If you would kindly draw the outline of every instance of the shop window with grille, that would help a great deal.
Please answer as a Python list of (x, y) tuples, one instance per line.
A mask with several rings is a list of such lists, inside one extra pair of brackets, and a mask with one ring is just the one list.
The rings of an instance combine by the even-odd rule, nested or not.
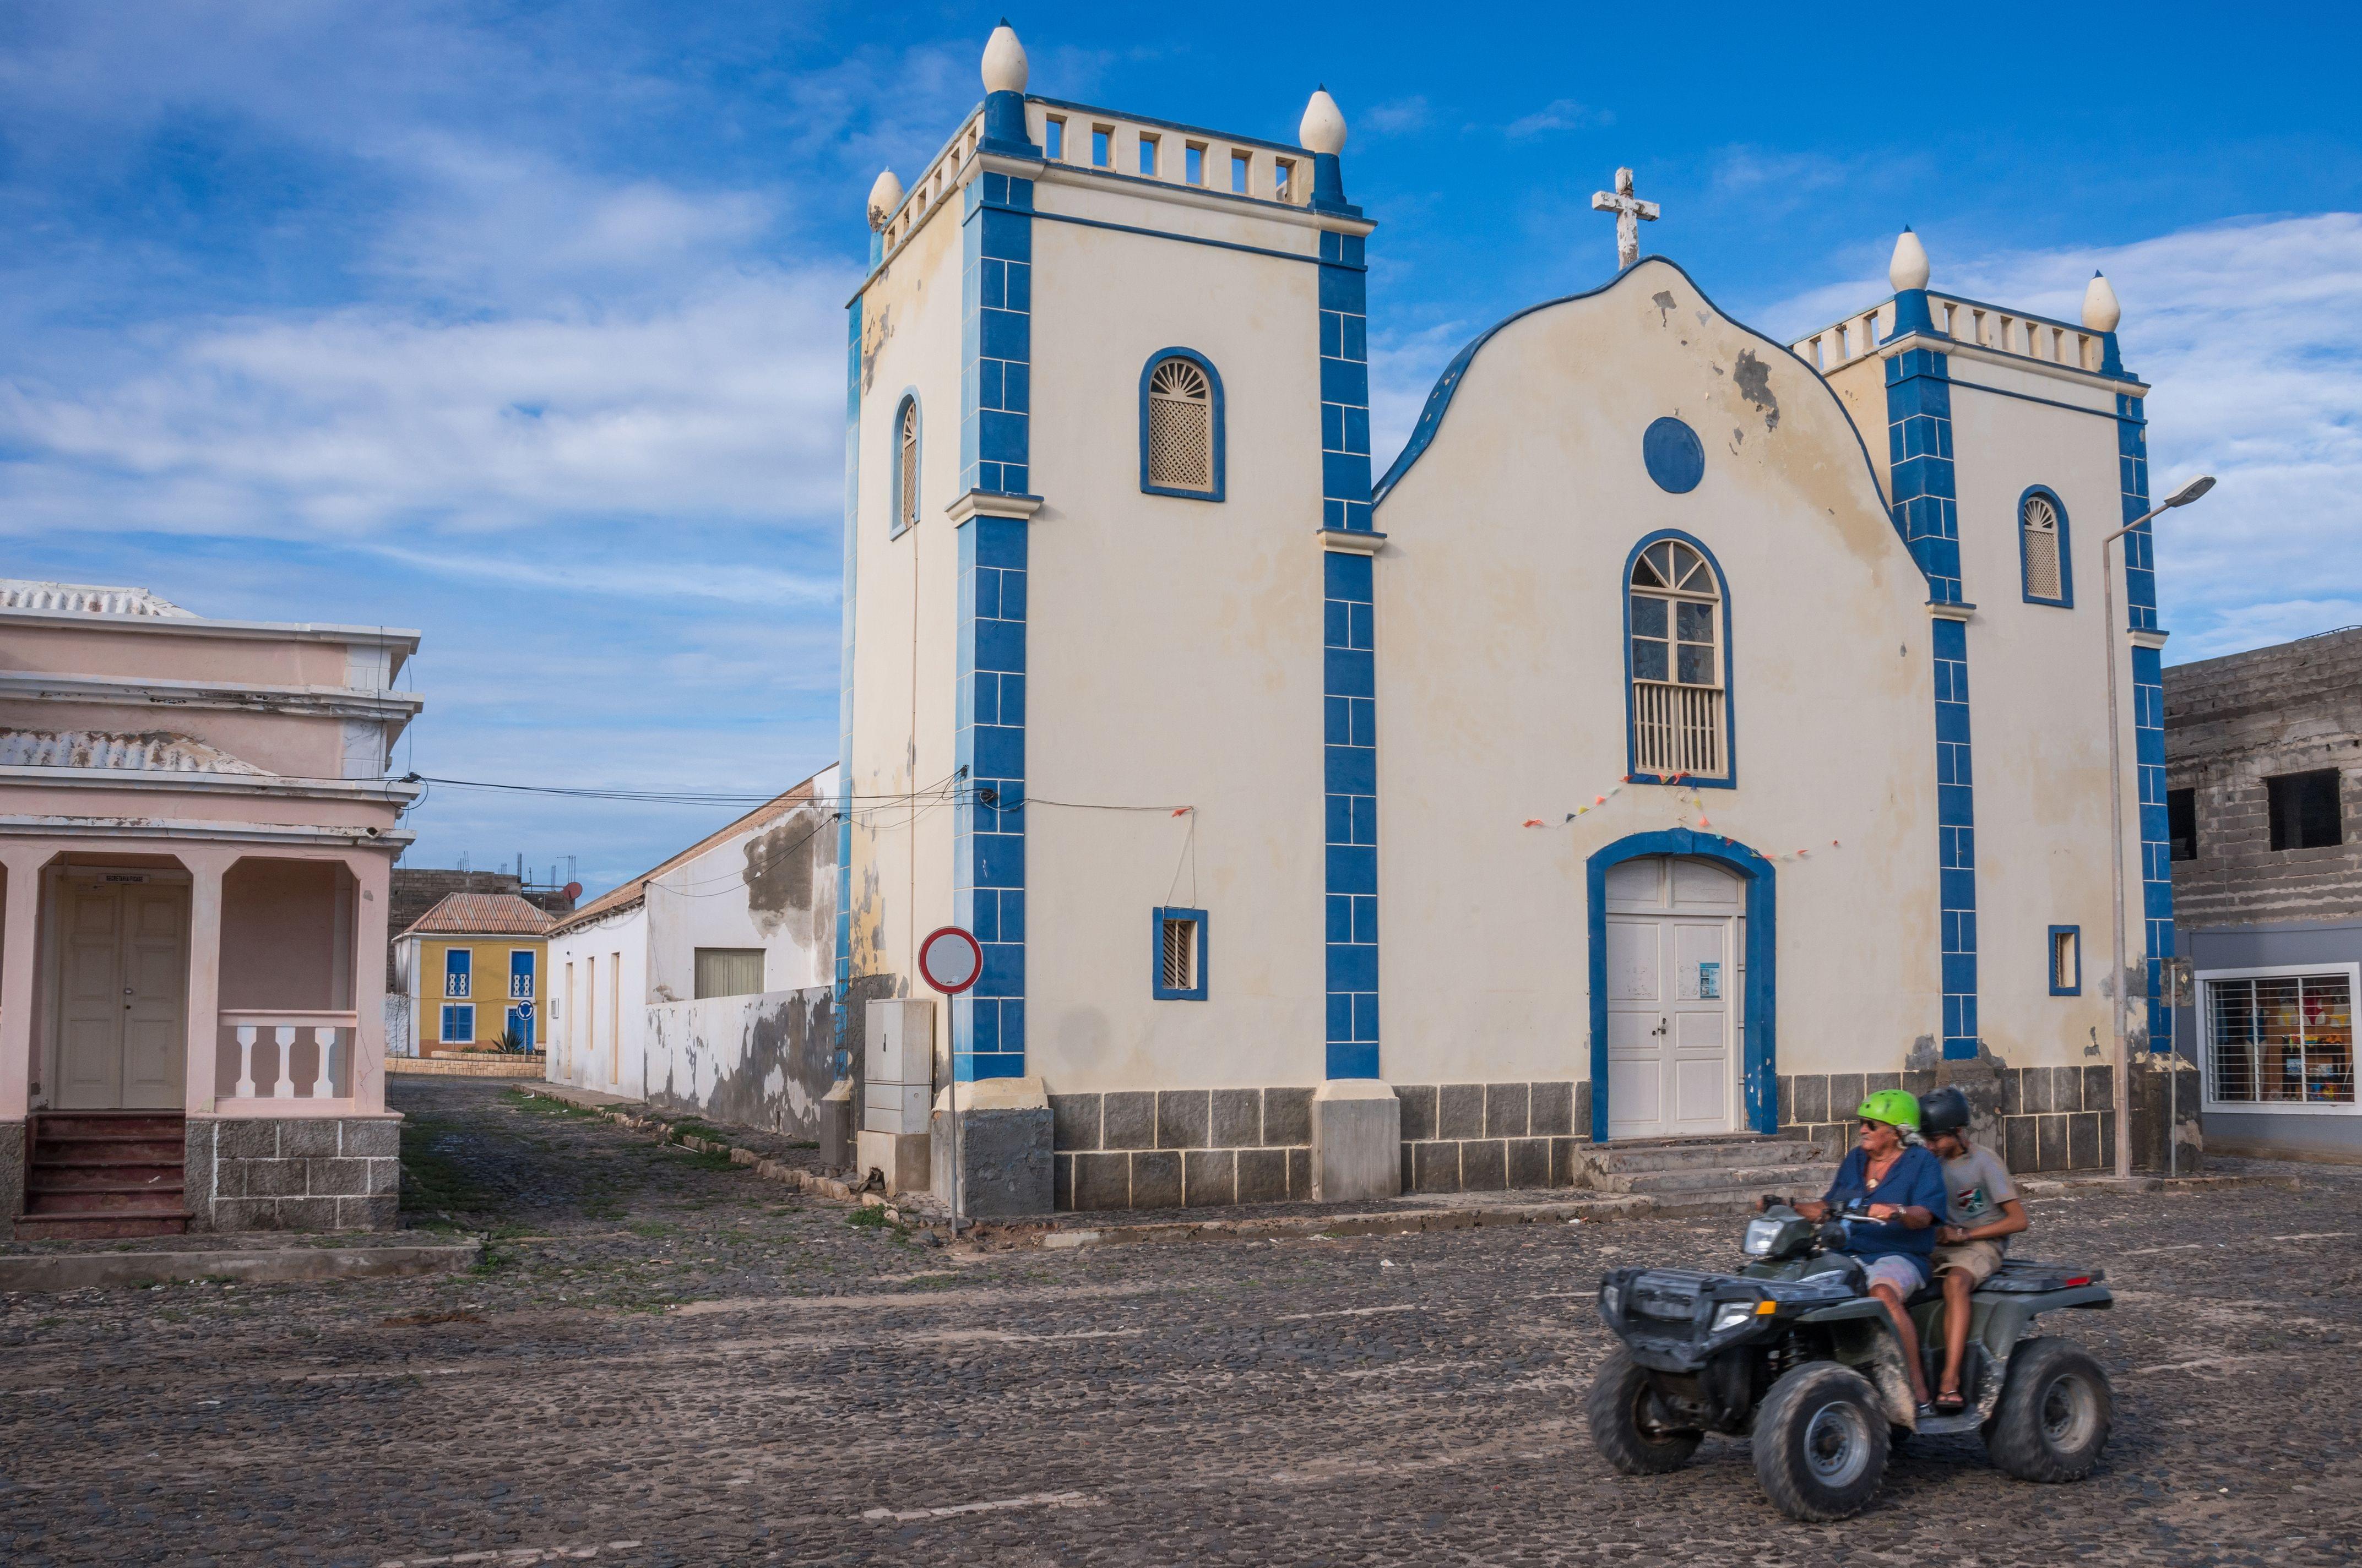
[(1155, 942), (1153, 957), (1153, 994), (1156, 1000), (1206, 1000), (1207, 989), (1205, 938), (1208, 919), (1204, 910), (1160, 907), (1152, 911)]
[(2030, 601), (2059, 606), (2070, 604), (2064, 512), (2054, 496), (2038, 490), (2026, 495), (2021, 502), (2020, 524), (2025, 598)]
[(765, 990), (765, 949), (754, 948), (697, 948), (694, 951), (693, 995), (697, 998), (758, 994)]
[(2210, 1104), (2226, 1109), (2247, 1107), (2351, 1111), (2356, 1105), (2352, 1010), (2355, 968), (2349, 965), (2341, 970), (2202, 976), (2207, 1034), (2207, 1094)]
[(1221, 500), (1224, 485), (1220, 381), (1209, 362), (1187, 351), (1167, 351), (1149, 362), (1141, 389), (1142, 488), (1147, 492)]
[(1658, 540), (1635, 555), (1628, 582), (1628, 668), (1632, 773), (1709, 781), (1729, 777), (1722, 590), (1714, 569), (1701, 551), (1679, 540)]
[(2265, 781), (2268, 794), (2269, 848), (2274, 851), (2336, 846), (2343, 842), (2338, 769), (2326, 769), (2269, 777)]

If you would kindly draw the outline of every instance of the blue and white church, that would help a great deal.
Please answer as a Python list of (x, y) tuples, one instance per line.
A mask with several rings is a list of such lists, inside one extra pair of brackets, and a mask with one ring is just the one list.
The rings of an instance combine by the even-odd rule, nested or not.
[[(1371, 450), (1366, 271), (1379, 223), (1350, 198), (1339, 105), (1315, 92), (1290, 145), (1031, 94), (1025, 50), (1004, 23), (983, 54), (984, 99), (907, 188), (889, 171), (870, 192), (871, 265), (848, 309), (838, 992), (864, 1162), (899, 1190), (949, 1186), (955, 1159), (970, 1212), (1139, 1209), (1594, 1184), (1618, 1146), (1691, 1138), (1725, 1146), (1734, 1182), (1776, 1137), (1839, 1141), (1863, 1092), (1965, 1083), (2015, 1168), (2102, 1168), (2114, 1160), (2114, 974), (2128, 977), (2136, 1134), (2162, 1159), (2163, 1124), (2142, 1127), (2170, 919), (2157, 609), (2147, 526), (2102, 541), (2149, 510), (2143, 385), (2123, 365), (2113, 291), (2095, 276), (2075, 323), (1948, 294), (1905, 230), (1885, 298), (1797, 343), (1772, 339), (1724, 313), (1675, 262), (1638, 254), (1629, 174), (1599, 199), (1625, 233), (1621, 268), (1594, 289), (1519, 311), (1462, 348), (1390, 463)], [(940, 996), (920, 971), (921, 944), (944, 926), (973, 932), (982, 960), (972, 989)], [(2125, 970), (2113, 970), (2120, 862)]]

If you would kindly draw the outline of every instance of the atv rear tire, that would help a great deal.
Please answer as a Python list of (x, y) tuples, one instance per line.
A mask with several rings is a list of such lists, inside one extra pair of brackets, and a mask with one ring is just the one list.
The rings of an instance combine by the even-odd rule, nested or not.
[(1702, 1432), (1664, 1425), (1662, 1409), (1652, 1392), (1646, 1374), (1621, 1347), (1613, 1352), (1601, 1368), (1586, 1401), (1588, 1426), (1595, 1446), (1616, 1471), (1629, 1475), (1665, 1474), (1680, 1468), (1690, 1461), (1701, 1442)]
[(2081, 1481), (2095, 1465), (2111, 1432), (2114, 1399), (2105, 1372), (2094, 1358), (2069, 1340), (2040, 1336), (2020, 1343), (2012, 1358), (2002, 1397), (1982, 1433), (1989, 1454), (1997, 1467), (2020, 1479), (2042, 1483)]
[(1890, 1452), (1889, 1420), (1878, 1395), (1869, 1381), (1847, 1365), (1820, 1361), (1797, 1367), (1778, 1379), (1759, 1409), (1752, 1428), (1753, 1459), (1760, 1484), (1776, 1506), (1792, 1518), (1808, 1522), (1848, 1519), (1868, 1505), (1882, 1484)]

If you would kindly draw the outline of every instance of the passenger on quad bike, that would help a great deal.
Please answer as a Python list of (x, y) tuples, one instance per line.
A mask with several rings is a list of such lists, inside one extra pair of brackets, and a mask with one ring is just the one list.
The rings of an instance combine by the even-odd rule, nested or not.
[(1859, 1145), (1846, 1156), (1824, 1200), (1798, 1201), (1794, 1207), (1805, 1219), (1818, 1222), (1834, 1216), (1845, 1222), (1843, 1251), (1864, 1264), (1869, 1291), (1882, 1303), (1893, 1322), (1916, 1402), (1924, 1414), (1931, 1408), (1916, 1334), (1905, 1303), (1928, 1282), (1927, 1263), (1937, 1240), (1933, 1228), (1948, 1207), (1942, 1168), (1935, 1156), (1905, 1140), (1919, 1128), (1920, 1108), (1915, 1097), (1901, 1090), (1883, 1090), (1870, 1094), (1858, 1108)]
[(1967, 1404), (1961, 1390), (1961, 1370), (1972, 1317), (1972, 1294), (2003, 1265), (2009, 1236), (2027, 1230), (2028, 1219), (2005, 1165), (1995, 1154), (1970, 1142), (1966, 1135), (1970, 1111), (1961, 1090), (1948, 1086), (1935, 1091), (1921, 1102), (1921, 1131), (1929, 1150), (1942, 1161), (1948, 1201), (1944, 1223), (1937, 1227), (1932, 1268), (1944, 1291), (1946, 1352), (1934, 1408), (1939, 1416), (1959, 1413)]

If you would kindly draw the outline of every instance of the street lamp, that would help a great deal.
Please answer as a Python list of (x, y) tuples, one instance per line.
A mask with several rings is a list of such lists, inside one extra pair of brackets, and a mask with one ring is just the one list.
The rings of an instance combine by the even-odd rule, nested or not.
[[(2114, 624), (2114, 571), (2109, 563), (2109, 548), (2125, 535), (2169, 510), (2187, 505), (2206, 494), (2217, 481), (2209, 475), (2192, 481), (2158, 505), (2104, 537), (2101, 543), (2103, 590), (2103, 638), (2106, 655), (2106, 680), (2113, 842), (2113, 967), (2114, 1102), (2116, 1110), (2114, 1161), (2116, 1177), (2127, 1179), (2132, 1173), (2130, 1079), (2125, 1021), (2130, 988), (2126, 982), (2126, 940), (2125, 902), (2125, 845), (2117, 683), (2118, 640)], [(2169, 1126), (2166, 1135), (2170, 1143), (2174, 1131)]]

